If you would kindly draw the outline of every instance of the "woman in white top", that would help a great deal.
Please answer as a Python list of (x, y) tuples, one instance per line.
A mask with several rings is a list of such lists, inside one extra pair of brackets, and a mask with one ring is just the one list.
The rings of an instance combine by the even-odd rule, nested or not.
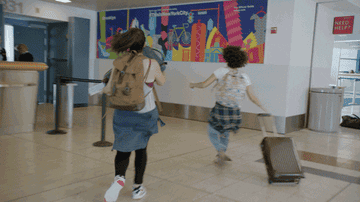
[(251, 101), (266, 112), (266, 109), (262, 107), (256, 96), (254, 95), (248, 75), (241, 70), (247, 63), (248, 58), (246, 52), (235, 46), (228, 46), (223, 49), (223, 56), (227, 63), (227, 67), (222, 67), (218, 69), (207, 79), (203, 82), (190, 84), (190, 88), (205, 88), (212, 84), (213, 82), (218, 81), (216, 95), (216, 103), (210, 114), (209, 120), (208, 131), (210, 140), (218, 152), (216, 161), (215, 162), (221, 165), (226, 161), (231, 161), (231, 159), (225, 155), (228, 143), (229, 134), (230, 130), (235, 132), (240, 128), (241, 120), (241, 115), (240, 110), (241, 106), (241, 102), (245, 97), (245, 92)]
[[(147, 72), (150, 63), (150, 70), (147, 79), (144, 84), (144, 94), (147, 95), (145, 99), (145, 107), (140, 111), (125, 111), (116, 109), (114, 113), (113, 123), (113, 127), (115, 138), (113, 149), (117, 151), (115, 159), (115, 176), (114, 181), (104, 196), (106, 202), (117, 201), (118, 196), (120, 191), (123, 187), (125, 182), (125, 175), (129, 162), (129, 158), (132, 151), (135, 151), (135, 176), (133, 190), (133, 198), (138, 199), (144, 197), (146, 193), (146, 191), (143, 185), (143, 176), (146, 168), (147, 156), (146, 149), (150, 136), (158, 132), (158, 120), (163, 124), (164, 123), (160, 120), (152, 90), (153, 84), (164, 85), (165, 81), (165, 74), (161, 72), (160, 67), (156, 60), (147, 58), (141, 54), (145, 43), (145, 36), (143, 30), (136, 28), (130, 28), (127, 32), (118, 34), (114, 36), (111, 45), (112, 51), (123, 54), (114, 61), (114, 65), (117, 61), (124, 60), (131, 62), (133, 59), (143, 63), (144, 72)], [(109, 85), (104, 88), (105, 93), (106, 89)], [(110, 83), (112, 79), (110, 76)]]

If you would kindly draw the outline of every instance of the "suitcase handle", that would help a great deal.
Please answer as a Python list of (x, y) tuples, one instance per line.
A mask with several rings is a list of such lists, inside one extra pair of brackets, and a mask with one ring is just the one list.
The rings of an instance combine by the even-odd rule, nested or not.
[(271, 118), (272, 122), (273, 133), (275, 137), (279, 137), (275, 123), (274, 118), (271, 114), (269, 114), (261, 113), (257, 115), (260, 125), (260, 127), (264, 137), (267, 137), (268, 136), (266, 132), (266, 128), (264, 122), (264, 118), (267, 117)]

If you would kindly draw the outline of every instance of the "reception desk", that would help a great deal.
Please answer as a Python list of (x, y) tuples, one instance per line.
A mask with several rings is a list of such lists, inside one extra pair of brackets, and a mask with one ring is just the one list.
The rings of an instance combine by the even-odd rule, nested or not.
[(8, 62), (0, 61), (0, 135), (6, 135), (18, 133), (30, 132), (34, 132), (37, 99), (39, 76), (38, 72), (46, 70), (48, 67), (45, 63), (27, 62)]

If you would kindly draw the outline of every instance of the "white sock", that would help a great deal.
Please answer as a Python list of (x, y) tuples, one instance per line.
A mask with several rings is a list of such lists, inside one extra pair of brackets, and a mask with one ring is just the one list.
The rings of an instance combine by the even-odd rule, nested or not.
[(125, 182), (125, 180), (124, 176), (116, 176), (114, 179), (114, 181), (110, 187), (106, 192), (104, 197), (106, 202), (113, 202), (117, 201), (117, 200), (119, 193), (124, 186)]

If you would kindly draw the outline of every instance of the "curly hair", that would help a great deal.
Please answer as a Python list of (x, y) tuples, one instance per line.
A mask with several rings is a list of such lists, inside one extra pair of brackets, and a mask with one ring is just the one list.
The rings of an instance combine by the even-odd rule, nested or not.
[(111, 41), (111, 50), (116, 53), (119, 54), (119, 53), (128, 51), (132, 54), (132, 58), (131, 56), (128, 62), (129, 62), (134, 58), (137, 53), (141, 53), (144, 47), (145, 42), (146, 40), (144, 32), (141, 29), (137, 28), (130, 28), (127, 32), (123, 33), (119, 33), (113, 36), (113, 38)]
[(246, 52), (242, 50), (241, 51), (241, 47), (235, 46), (227, 46), (227, 47), (223, 49), (223, 57), (227, 63), (227, 65), (231, 68), (239, 68), (243, 67), (247, 64), (248, 58), (248, 56)]

